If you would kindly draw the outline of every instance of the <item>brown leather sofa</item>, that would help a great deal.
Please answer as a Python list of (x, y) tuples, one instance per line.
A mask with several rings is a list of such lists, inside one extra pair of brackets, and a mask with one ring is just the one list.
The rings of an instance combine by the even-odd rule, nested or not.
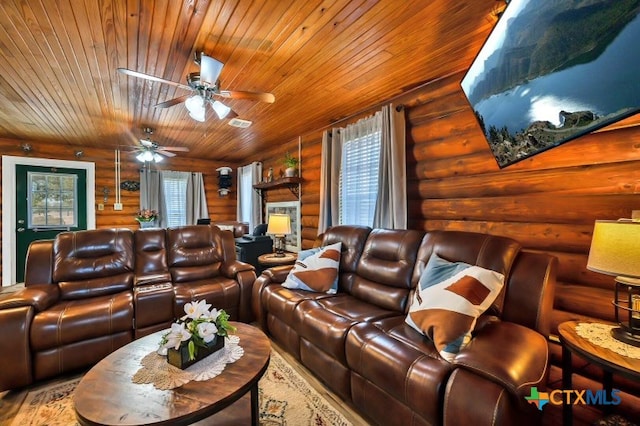
[(205, 299), (216, 308), (226, 310), (233, 320), (248, 322), (252, 320), (250, 300), (255, 274), (254, 267), (236, 260), (233, 234), (214, 226), (195, 225), (165, 229), (142, 229), (134, 232), (128, 229), (104, 229), (61, 233), (53, 240), (32, 242), (27, 255), (25, 273), (25, 289), (1, 296), (0, 303), (0, 390), (17, 388), (70, 371), (90, 366), (118, 348), (135, 339), (170, 326), (175, 318), (183, 315), (183, 304), (193, 300)]
[(238, 238), (249, 233), (250, 232), (248, 223), (235, 221), (212, 221), (210, 225), (214, 225), (218, 227), (222, 230), (228, 230), (232, 232), (235, 238)]
[[(384, 425), (459, 425), (463, 424), (492, 425), (534, 424), (540, 421), (540, 412), (524, 399), (534, 385), (542, 389), (546, 381), (549, 365), (547, 341), (555, 280), (556, 259), (549, 255), (521, 251), (518, 243), (512, 239), (475, 233), (451, 231), (374, 230), (364, 227), (338, 226), (328, 229), (320, 241), (322, 246), (342, 241), (338, 293), (334, 295), (289, 289), (281, 286), (292, 266), (275, 267), (264, 272), (254, 283), (252, 305), (259, 324), (275, 341), (298, 359), (326, 384), (372, 422)], [(476, 325), (471, 342), (450, 363), (441, 358), (431, 341), (404, 322), (418, 280), (432, 252), (449, 261), (461, 261), (505, 274), (505, 285), (502, 295), (488, 312), (482, 315)]]

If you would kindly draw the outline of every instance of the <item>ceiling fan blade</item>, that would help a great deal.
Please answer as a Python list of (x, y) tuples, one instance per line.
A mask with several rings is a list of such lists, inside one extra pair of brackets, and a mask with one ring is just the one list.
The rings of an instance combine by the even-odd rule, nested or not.
[(166, 108), (182, 103), (187, 99), (192, 96), (191, 94), (187, 94), (176, 98), (159, 103), (154, 106), (157, 108)]
[(200, 75), (200, 79), (201, 83), (211, 86), (215, 86), (217, 82), (222, 69), (224, 64), (212, 57), (206, 55), (202, 52), (200, 62), (201, 66)]
[(270, 103), (275, 103), (275, 97), (273, 94), (264, 92), (235, 91), (233, 90), (220, 90), (218, 95), (226, 98), (237, 99), (243, 99), (260, 101)]
[(166, 151), (163, 149), (159, 149), (155, 150), (155, 152), (168, 157), (173, 157), (177, 155), (171, 152), (167, 151)]
[(189, 148), (185, 147), (172, 147), (160, 146), (156, 148), (158, 149), (157, 150), (165, 151), (184, 152), (189, 152)]
[(140, 78), (171, 85), (188, 90), (193, 90), (189, 86), (179, 83), (168, 80), (143, 73), (131, 70), (124, 68), (117, 68), (117, 71), (124, 74), (135, 77)]

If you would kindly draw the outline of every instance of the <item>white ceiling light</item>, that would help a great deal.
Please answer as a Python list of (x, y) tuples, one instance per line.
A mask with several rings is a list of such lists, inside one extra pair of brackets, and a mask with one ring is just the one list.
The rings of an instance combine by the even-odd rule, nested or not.
[(204, 122), (206, 114), (205, 103), (204, 99), (199, 95), (195, 95), (188, 98), (185, 102), (185, 106), (188, 110), (191, 117), (197, 121)]
[(215, 101), (212, 103), (212, 107), (220, 119), (224, 119), (229, 113), (232, 109), (218, 101)]
[(164, 157), (163, 156), (148, 149), (146, 149), (138, 154), (136, 157), (137, 160), (144, 163), (145, 162), (154, 162), (158, 163), (162, 161)]

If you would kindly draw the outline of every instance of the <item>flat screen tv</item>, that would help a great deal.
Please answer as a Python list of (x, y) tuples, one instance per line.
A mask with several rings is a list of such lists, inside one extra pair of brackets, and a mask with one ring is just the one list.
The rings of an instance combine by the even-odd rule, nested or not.
[(640, 111), (640, 0), (511, 0), (501, 17), (461, 82), (462, 88), (474, 112), (500, 168), (504, 167), (627, 117)]

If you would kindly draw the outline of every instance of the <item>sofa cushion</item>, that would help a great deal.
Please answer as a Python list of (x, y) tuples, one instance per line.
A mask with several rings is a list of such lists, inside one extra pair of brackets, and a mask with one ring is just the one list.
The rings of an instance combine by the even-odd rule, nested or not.
[[(427, 339), (404, 324), (402, 315), (373, 322), (363, 322), (355, 325), (350, 329), (345, 342), (345, 347), (347, 364), (354, 374), (363, 378), (365, 382), (352, 387), (354, 403), (362, 409), (366, 409), (367, 401), (378, 388), (410, 408), (431, 424), (440, 424), (442, 416), (440, 402), (444, 396), (446, 381), (452, 369), (451, 364), (442, 361), (433, 348), (433, 344)], [(399, 424), (386, 418), (384, 424)], [(403, 338), (398, 338), (400, 334), (404, 334), (410, 343)]]
[(421, 277), (406, 319), (407, 324), (431, 338), (440, 354), (444, 359), (451, 361), (460, 350), (469, 343), (476, 319), (489, 308), (500, 292), (504, 284), (504, 276), (497, 272), (460, 262), (449, 262), (434, 254), (430, 259)]
[(327, 246), (303, 251), (298, 255), (298, 259), (286, 279), (282, 285), (287, 288), (292, 289), (299, 289), (308, 291), (325, 292), (331, 294), (335, 294), (338, 286), (338, 269), (340, 260), (341, 248), (341, 243), (340, 242)]
[(44, 311), (36, 314), (31, 325), (30, 336), (30, 342), (32, 351), (41, 351), (75, 343), (117, 334), (121, 332), (128, 332), (131, 338), (134, 312), (132, 292), (121, 292), (116, 294), (77, 300), (62, 301)]
[(131, 290), (133, 285), (134, 275), (134, 267), (133, 232), (128, 229), (99, 229), (93, 230), (62, 232), (55, 237), (53, 248), (53, 280), (59, 285), (61, 298), (67, 300), (80, 299), (103, 296)]

